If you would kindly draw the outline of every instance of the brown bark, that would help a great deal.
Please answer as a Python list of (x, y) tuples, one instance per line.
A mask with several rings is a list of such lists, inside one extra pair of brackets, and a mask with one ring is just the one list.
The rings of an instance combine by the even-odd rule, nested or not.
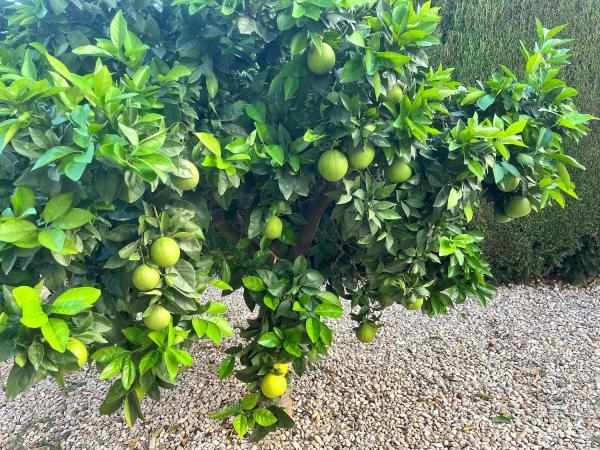
[(304, 209), (306, 215), (307, 223), (303, 225), (298, 234), (298, 242), (290, 250), (289, 255), (290, 259), (294, 259), (299, 256), (307, 254), (313, 241), (322, 216), (332, 203), (334, 201), (326, 194), (336, 187), (335, 183), (329, 182), (324, 182), (318, 189), (315, 194), (307, 203)]
[(240, 232), (227, 221), (225, 217), (221, 215), (214, 218), (213, 222), (216, 228), (220, 230), (231, 242), (235, 244), (240, 240), (241, 236)]

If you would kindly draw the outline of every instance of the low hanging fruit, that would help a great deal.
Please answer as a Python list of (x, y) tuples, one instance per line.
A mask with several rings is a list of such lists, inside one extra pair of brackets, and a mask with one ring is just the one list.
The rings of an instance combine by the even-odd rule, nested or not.
[(369, 322), (362, 322), (356, 330), (356, 336), (360, 342), (367, 343), (371, 342), (374, 338), (377, 332), (377, 327), (375, 323)]
[(190, 172), (192, 174), (188, 177), (184, 177), (172, 176), (172, 183), (178, 188), (184, 191), (192, 190), (195, 189), (199, 182), (199, 172), (196, 166), (192, 162), (187, 160), (183, 160), (180, 164), (182, 168)]
[(385, 169), (385, 177), (389, 182), (396, 183), (400, 183), (405, 181), (412, 177), (412, 169), (404, 160), (400, 159), (396, 159), (392, 164)]
[(160, 305), (152, 305), (143, 317), (143, 321), (146, 326), (147, 327), (152, 330), (159, 330), (164, 328), (170, 324), (171, 318), (171, 313)]
[(517, 218), (522, 217), (528, 215), (531, 211), (532, 207), (531, 203), (529, 199), (523, 196), (513, 196), (507, 203), (504, 209), (506, 215), (512, 218)]
[(394, 85), (388, 88), (387, 94), (385, 98), (386, 101), (389, 102), (397, 104), (398, 102), (399, 104), (402, 99), (403, 95), (403, 91), (400, 85), (396, 84), (394, 84)]
[(318, 161), (318, 170), (322, 177), (328, 181), (332, 182), (336, 182), (342, 179), (348, 171), (348, 160), (344, 154), (338, 150), (328, 150), (321, 155)]
[(321, 52), (314, 46), (310, 51), (308, 55), (307, 64), (310, 71), (318, 75), (324, 75), (330, 72), (335, 65), (336, 58), (335, 53), (331, 46), (324, 42), (321, 45)]
[(286, 391), (288, 386), (287, 381), (284, 375), (277, 375), (273, 373), (267, 373), (263, 378), (261, 382), (260, 388), (264, 396), (271, 399), (279, 397)]
[(421, 296), (420, 298), (416, 298), (415, 301), (407, 303), (405, 306), (407, 310), (413, 311), (420, 310), (424, 302), (424, 300)]
[(146, 264), (142, 264), (135, 268), (132, 274), (132, 282), (135, 288), (142, 292), (149, 291), (157, 287), (160, 282), (161, 274), (157, 269)]
[(265, 226), (263, 232), (264, 237), (271, 240), (278, 239), (282, 235), (283, 224), (281, 220), (276, 216), (272, 216), (266, 221)]
[(82, 367), (88, 359), (88, 351), (85, 345), (79, 340), (73, 337), (70, 337), (65, 348), (76, 357), (79, 367)]
[(515, 190), (519, 185), (521, 181), (519, 177), (512, 175), (505, 175), (502, 179), (497, 185), (500, 190), (504, 192), (511, 192)]
[(176, 264), (180, 257), (180, 250), (178, 245), (175, 240), (169, 237), (162, 237), (152, 243), (150, 250), (150, 255), (152, 259), (158, 266), (163, 268), (170, 267)]
[(365, 169), (371, 164), (375, 157), (375, 149), (370, 143), (366, 143), (362, 150), (351, 152), (348, 158), (351, 166), (356, 169)]

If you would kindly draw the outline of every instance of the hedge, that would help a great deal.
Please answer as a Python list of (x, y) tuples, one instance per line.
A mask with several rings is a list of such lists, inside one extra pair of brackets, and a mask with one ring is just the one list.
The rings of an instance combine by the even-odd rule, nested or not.
[[(456, 79), (471, 81), (489, 76), (489, 67), (504, 64), (510, 67), (518, 67), (521, 55), (515, 42), (521, 40), (530, 45), (535, 32), (535, 17), (539, 18), (546, 28), (567, 23), (564, 35), (572, 38), (572, 64), (565, 73), (567, 82), (577, 88), (581, 94), (576, 99), (577, 107), (600, 118), (600, 26), (600, 0), (594, 0), (464, 0), (435, 0), (436, 5), (442, 7), (442, 42), (435, 59), (447, 66), (456, 67)], [(495, 224), (491, 208), (482, 208), (477, 225), (484, 230), (487, 237), (484, 250), (493, 267), (497, 282), (522, 281), (559, 272), (576, 281), (598, 272), (600, 265), (600, 191), (597, 187), (600, 176), (600, 162), (597, 157), (600, 146), (600, 122), (594, 122), (590, 134), (578, 145), (574, 145), (571, 152), (588, 170), (572, 174), (582, 201), (568, 201), (566, 209), (548, 208), (541, 213), (507, 224)]]

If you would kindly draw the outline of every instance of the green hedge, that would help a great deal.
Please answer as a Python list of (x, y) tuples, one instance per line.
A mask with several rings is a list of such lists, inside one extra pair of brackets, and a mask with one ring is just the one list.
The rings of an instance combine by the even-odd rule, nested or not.
[[(575, 102), (582, 111), (600, 117), (600, 21), (600, 0), (454, 0), (434, 0), (435, 5), (442, 7), (442, 45), (435, 56), (436, 61), (457, 68), (456, 79), (467, 81), (489, 77), (489, 67), (502, 64), (515, 68), (521, 61), (518, 42), (522, 40), (530, 46), (535, 38), (535, 20), (537, 16), (547, 28), (562, 24), (569, 24), (563, 35), (572, 38), (572, 64), (565, 73), (568, 82), (581, 91)], [(573, 146), (571, 154), (587, 167), (587, 171), (572, 174), (582, 201), (569, 200), (566, 209), (547, 208), (541, 213), (505, 225), (495, 224), (490, 208), (483, 208), (477, 223), (488, 235), (484, 250), (493, 266), (497, 282), (522, 281), (560, 270), (573, 280), (580, 279), (583, 275), (595, 273), (600, 266), (600, 190), (597, 185), (600, 180), (600, 122), (594, 122), (589, 136), (577, 146)]]

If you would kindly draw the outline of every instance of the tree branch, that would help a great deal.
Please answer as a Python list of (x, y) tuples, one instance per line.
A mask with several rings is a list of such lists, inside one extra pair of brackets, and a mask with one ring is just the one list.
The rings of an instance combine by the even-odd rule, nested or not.
[(290, 259), (294, 259), (299, 256), (307, 254), (313, 241), (322, 216), (329, 207), (333, 201), (330, 197), (325, 195), (330, 191), (335, 189), (336, 184), (331, 182), (323, 182), (315, 194), (307, 203), (305, 209), (308, 213), (306, 217), (307, 222), (300, 230), (298, 236), (298, 242), (290, 249), (289, 254)]
[(213, 216), (213, 223), (215, 227), (223, 233), (232, 243), (236, 244), (240, 240), (241, 236), (240, 232), (226, 219), (223, 213)]

